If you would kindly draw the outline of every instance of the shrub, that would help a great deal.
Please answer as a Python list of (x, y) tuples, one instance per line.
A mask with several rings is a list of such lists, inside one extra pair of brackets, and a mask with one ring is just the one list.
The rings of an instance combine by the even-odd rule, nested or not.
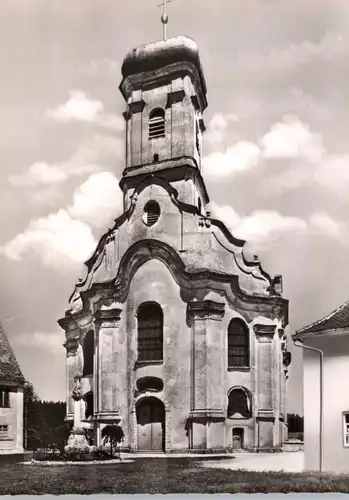
[(124, 434), (123, 430), (120, 425), (116, 424), (111, 424), (113, 425), (108, 425), (103, 428), (102, 431), (102, 437), (104, 444), (110, 443), (110, 454), (113, 455), (113, 448), (115, 448), (116, 450), (117, 445), (121, 443), (124, 439)]
[(33, 459), (40, 462), (47, 461), (64, 461), (77, 462), (90, 461), (97, 460), (95, 461), (110, 460), (113, 458), (110, 454), (109, 451), (101, 447), (98, 448), (94, 446), (88, 446), (81, 448), (71, 447), (62, 452), (58, 450), (43, 449), (35, 451), (33, 454)]

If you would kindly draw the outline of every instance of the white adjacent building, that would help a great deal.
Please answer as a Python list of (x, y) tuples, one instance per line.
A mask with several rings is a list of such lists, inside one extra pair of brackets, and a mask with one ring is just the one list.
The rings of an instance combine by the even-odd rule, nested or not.
[[(349, 301), (327, 316), (296, 332), (293, 339), (301, 342), (306, 346), (320, 350), (323, 354), (323, 471), (328, 472), (349, 472), (349, 394), (345, 389), (346, 377), (349, 371)], [(304, 348), (303, 354), (304, 414), (304, 436), (305, 456), (304, 469), (310, 471), (320, 470), (320, 409), (320, 363), (321, 353)]]

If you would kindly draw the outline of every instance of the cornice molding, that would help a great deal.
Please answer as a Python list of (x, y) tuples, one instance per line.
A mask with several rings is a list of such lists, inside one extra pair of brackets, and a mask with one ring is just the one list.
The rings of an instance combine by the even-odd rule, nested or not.
[(255, 324), (254, 326), (253, 324), (253, 329), (259, 343), (271, 343), (274, 337), (276, 330), (276, 325)]
[(110, 309), (99, 309), (94, 315), (96, 325), (100, 328), (111, 328), (117, 326), (120, 320), (122, 309), (118, 308), (114, 308)]
[[(208, 289), (224, 294), (229, 302), (240, 310), (245, 312), (258, 310), (259, 314), (265, 312), (268, 316), (287, 319), (287, 308), (288, 302), (280, 297), (275, 297), (253, 294), (249, 295), (240, 288), (238, 276), (220, 273), (205, 269), (188, 270), (177, 252), (170, 246), (158, 240), (146, 239), (134, 243), (125, 253), (121, 259), (116, 277), (106, 283), (96, 283), (84, 290), (80, 291), (84, 311), (78, 313), (80, 317), (84, 312), (89, 313), (89, 301), (97, 294), (123, 303), (127, 298), (132, 279), (137, 270), (150, 259), (156, 258), (165, 264), (172, 274), (175, 281), (183, 288), (194, 291)], [(79, 292), (78, 286), (75, 292)]]
[(166, 108), (170, 108), (173, 104), (183, 101), (185, 97), (185, 93), (184, 90), (179, 90), (175, 91), (168, 93)]
[(129, 103), (128, 106), (128, 108), (130, 115), (139, 113), (143, 112), (143, 110), (145, 106), (145, 102), (142, 98), (141, 100)]
[(189, 302), (187, 306), (187, 313), (189, 317), (196, 319), (212, 319), (217, 321), (222, 319), (224, 315), (225, 311), (225, 304), (223, 303), (215, 302), (211, 300), (206, 300), (202, 301), (197, 301)]
[(195, 64), (187, 61), (182, 61), (170, 64), (169, 64), (158, 69), (150, 71), (145, 71), (129, 75), (123, 78), (119, 88), (125, 100), (127, 101), (131, 95), (133, 91), (158, 87), (182, 76), (189, 76), (192, 78), (200, 105), (201, 111), (205, 110), (207, 106), (207, 100), (204, 92), (205, 88), (199, 71)]

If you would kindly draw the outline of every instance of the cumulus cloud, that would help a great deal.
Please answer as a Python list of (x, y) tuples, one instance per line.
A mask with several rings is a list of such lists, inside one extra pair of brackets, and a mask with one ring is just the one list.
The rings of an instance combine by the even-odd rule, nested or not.
[(64, 337), (59, 333), (45, 332), (39, 331), (35, 331), (35, 332), (27, 334), (22, 333), (22, 334), (17, 335), (13, 338), (12, 343), (14, 346), (18, 346), (35, 349), (40, 349), (50, 351), (54, 354), (60, 354), (64, 353), (63, 346), (64, 341)]
[(206, 133), (205, 134), (205, 139), (212, 147), (219, 146), (220, 143), (224, 142), (225, 136), (228, 126), (232, 123), (237, 123), (239, 120), (239, 116), (234, 113), (227, 114), (219, 113), (215, 113), (212, 117), (208, 124)]
[(94, 121), (99, 113), (103, 110), (103, 103), (98, 100), (94, 100), (88, 97), (86, 93), (78, 90), (74, 90), (70, 92), (70, 97), (66, 103), (52, 110), (48, 110), (47, 115), (51, 118), (58, 121), (66, 122), (74, 119), (84, 121)]
[(269, 158), (290, 159), (303, 158), (308, 161), (314, 163), (319, 162), (325, 153), (325, 149), (323, 145), (321, 135), (310, 132), (309, 127), (294, 116), (285, 116), (282, 122), (277, 123), (273, 125), (268, 133), (261, 138), (260, 143), (262, 149), (263, 157), (267, 159)]
[(281, 215), (277, 210), (256, 210), (246, 216), (242, 216), (235, 211), (231, 206), (227, 205), (221, 206), (212, 202), (212, 211), (215, 216), (223, 221), (230, 231), (237, 237), (245, 240), (250, 243), (270, 247), (276, 239), (292, 238), (293, 241), (301, 236), (313, 234), (318, 234), (345, 243), (348, 232), (347, 228), (343, 222), (334, 219), (324, 212), (314, 212), (307, 218)]
[(203, 158), (203, 164), (204, 174), (210, 177), (218, 179), (221, 178), (225, 178), (236, 173), (241, 173), (251, 169), (257, 165), (260, 157), (260, 148), (252, 142), (242, 141), (229, 148), (224, 152), (215, 152)]
[(327, 33), (318, 43), (305, 40), (297, 44), (292, 44), (280, 47), (276, 47), (267, 52), (261, 53), (252, 53), (240, 52), (234, 65), (236, 73), (257, 73), (259, 76), (265, 73), (271, 74), (280, 73), (284, 73), (288, 71), (294, 71), (297, 67), (305, 65), (317, 60), (322, 60), (331, 61), (336, 58), (348, 56), (349, 52), (349, 45), (348, 38), (338, 33)]
[(97, 243), (90, 226), (97, 228), (103, 227), (109, 219), (114, 219), (119, 213), (122, 207), (122, 194), (115, 176), (109, 172), (94, 173), (80, 186), (74, 191), (72, 204), (46, 216), (31, 221), (26, 229), (0, 248), (0, 253), (10, 259), (20, 261), (29, 256), (41, 260), (45, 266), (58, 270), (70, 270), (86, 260), (93, 252)]
[(335, 220), (327, 214), (322, 212), (316, 212), (311, 214), (309, 218), (309, 224), (314, 230), (333, 238), (339, 240), (343, 237), (346, 232), (346, 228), (345, 228), (343, 223)]
[(64, 162), (57, 164), (52, 164), (42, 161), (36, 162), (29, 167), (26, 171), (9, 176), (9, 181), (13, 186), (22, 187), (52, 186), (62, 184), (72, 177), (79, 177), (100, 171), (102, 165), (111, 160), (120, 157), (122, 152), (121, 142), (118, 138), (96, 135), (81, 143), (73, 155)]
[(109, 219), (111, 215), (115, 217), (122, 208), (122, 193), (119, 187), (118, 181), (112, 173), (108, 172), (102, 172), (91, 175), (75, 192), (73, 196), (73, 205), (67, 209), (71, 216), (78, 219), (89, 223), (96, 227), (100, 227)]
[(280, 193), (284, 190), (294, 189), (302, 185), (308, 185), (316, 183), (327, 189), (346, 194), (349, 184), (349, 155), (330, 155), (324, 145), (322, 135), (311, 131), (308, 125), (300, 120), (297, 116), (285, 115), (282, 120), (273, 124), (267, 133), (262, 136), (256, 143), (245, 141), (241, 141), (234, 145), (227, 147), (224, 152), (215, 152), (203, 157), (204, 174), (219, 182), (231, 176), (242, 175), (251, 170), (263, 166), (268, 169), (270, 160), (283, 160), (283, 168), (273, 172), (273, 176), (267, 176), (267, 180), (260, 179), (267, 193)]
[(120, 116), (104, 113), (104, 106), (102, 102), (91, 98), (85, 92), (78, 90), (74, 90), (70, 92), (70, 96), (66, 103), (60, 105), (56, 108), (47, 111), (47, 116), (52, 119), (61, 122), (80, 121), (95, 124), (108, 129), (119, 132), (124, 131), (124, 121)]
[(294, 233), (307, 230), (307, 223), (303, 219), (296, 217), (284, 216), (274, 210), (257, 210), (246, 216), (239, 215), (232, 207), (227, 205), (221, 207), (213, 202), (212, 209), (213, 213), (226, 224), (236, 237), (244, 239), (249, 242), (254, 243), (261, 243), (276, 236), (281, 236), (285, 233)]
[(91, 229), (86, 223), (73, 219), (65, 209), (61, 209), (56, 213), (49, 214), (48, 216), (32, 220), (24, 231), (16, 236), (10, 241), (0, 248), (0, 252), (8, 258), (14, 260), (20, 261), (29, 256), (33, 256), (41, 260), (45, 266), (61, 271), (73, 267), (87, 259), (95, 248), (96, 242)]

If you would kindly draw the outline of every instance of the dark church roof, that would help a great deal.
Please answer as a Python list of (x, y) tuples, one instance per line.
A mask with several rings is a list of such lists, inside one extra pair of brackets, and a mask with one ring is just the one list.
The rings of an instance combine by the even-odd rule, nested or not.
[(6, 335), (0, 323), (0, 381), (15, 382), (24, 383), (25, 379), (21, 371), (16, 359), (13, 351)]
[(305, 334), (314, 333), (330, 330), (345, 328), (349, 328), (349, 301), (348, 301), (342, 305), (325, 317), (301, 329), (296, 332), (296, 336), (301, 336)]
[(134, 74), (147, 71), (154, 71), (169, 64), (186, 61), (194, 64), (199, 72), (202, 87), (205, 94), (207, 92), (205, 80), (203, 73), (199, 56), (198, 46), (194, 40), (186, 36), (180, 36), (143, 45), (133, 49), (126, 55), (122, 65), (122, 74), (124, 78)]

